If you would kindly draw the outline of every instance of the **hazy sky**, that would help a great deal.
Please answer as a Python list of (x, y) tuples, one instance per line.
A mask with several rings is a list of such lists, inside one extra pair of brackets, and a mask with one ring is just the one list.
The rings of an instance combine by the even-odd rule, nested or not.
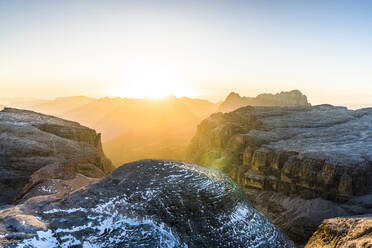
[(252, 97), (261, 92), (277, 92), (282, 90), (299, 89), (306, 94), (311, 102), (356, 105), (372, 105), (372, 1), (314, 1), (262, 1), (189, 1), (77, 1), (36, 1), (0, 0), (0, 96), (28, 96), (48, 98), (67, 95), (114, 96), (155, 96), (163, 94), (171, 94), (204, 97), (214, 100), (225, 97), (231, 90)]

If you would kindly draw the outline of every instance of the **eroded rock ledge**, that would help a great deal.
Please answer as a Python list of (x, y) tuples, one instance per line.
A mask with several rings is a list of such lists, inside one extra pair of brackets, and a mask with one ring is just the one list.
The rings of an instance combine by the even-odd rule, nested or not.
[[(318, 106), (288, 107), (245, 107), (226, 114), (220, 113), (214, 114), (199, 125), (198, 130), (190, 145), (188, 153), (188, 160), (197, 163), (219, 168), (230, 174), (238, 183), (248, 189), (247, 193), (257, 208), (269, 216), (274, 223), (278, 225), (293, 239), (299, 242), (304, 242), (309, 237), (323, 219), (343, 215), (367, 213), (371, 211), (369, 204), (355, 204), (356, 198), (368, 201), (369, 197), (362, 197), (372, 193), (372, 183), (370, 179), (372, 175), (372, 109), (349, 110), (343, 107), (336, 107), (329, 105)], [(305, 210), (303, 206), (305, 202), (311, 203)], [(328, 205), (327, 209), (317, 208)], [(302, 209), (306, 214), (301, 213)], [(292, 213), (287, 210), (292, 209)]]
[(0, 205), (14, 203), (14, 201), (21, 201), (36, 195), (42, 195), (63, 194), (87, 184), (111, 172), (114, 168), (111, 163), (105, 156), (102, 150), (100, 135), (94, 131), (77, 123), (29, 111), (7, 108), (0, 112)]

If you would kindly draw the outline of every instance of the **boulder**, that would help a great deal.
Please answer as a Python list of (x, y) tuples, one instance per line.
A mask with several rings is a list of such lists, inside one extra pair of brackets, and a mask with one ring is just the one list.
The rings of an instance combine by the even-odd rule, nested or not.
[[(41, 223), (35, 223), (30, 227), (19, 226), (22, 220), (3, 226), (7, 233), (3, 237), (12, 239), (5, 242), (5, 247), (117, 247), (295, 247), (287, 238), (252, 206), (239, 186), (229, 177), (220, 171), (188, 163), (158, 160), (142, 160), (123, 165), (109, 175), (97, 182), (86, 186), (65, 196), (63, 199), (51, 201), (42, 204), (39, 196), (31, 198), (16, 207), (12, 211), (8, 209), (0, 211), (0, 218), (7, 219), (6, 215), (18, 211), (18, 216), (35, 216)], [(22, 235), (17, 234), (23, 231), (28, 231)], [(35, 208), (35, 201), (39, 203)]]

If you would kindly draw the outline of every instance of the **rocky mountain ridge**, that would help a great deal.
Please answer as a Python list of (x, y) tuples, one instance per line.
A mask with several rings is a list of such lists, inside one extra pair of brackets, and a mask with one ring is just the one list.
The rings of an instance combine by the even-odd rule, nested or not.
[(279, 93), (275, 94), (271, 94), (267, 93), (260, 94), (255, 97), (241, 97), (238, 93), (232, 92), (227, 96), (225, 100), (221, 103), (219, 107), (218, 112), (230, 112), (242, 107), (247, 106), (310, 106), (310, 103), (308, 103), (306, 95), (302, 94), (299, 90), (293, 90), (291, 91), (283, 91)]
[(285, 107), (244, 107), (230, 113), (218, 113), (212, 115), (200, 124), (189, 148), (188, 159), (193, 162), (222, 169), (246, 189), (247, 194), (255, 207), (267, 216), (296, 242), (303, 243), (309, 238), (323, 219), (341, 216), (372, 213), (372, 209), (368, 202), (372, 193), (372, 185), (370, 180), (372, 173), (372, 109), (349, 110), (345, 108), (326, 105), (319, 106)]

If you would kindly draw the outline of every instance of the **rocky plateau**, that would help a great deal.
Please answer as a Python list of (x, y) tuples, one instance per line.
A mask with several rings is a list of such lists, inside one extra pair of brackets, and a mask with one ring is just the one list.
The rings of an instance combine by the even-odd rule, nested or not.
[[(372, 247), (372, 228), (369, 215), (372, 211), (372, 108), (355, 110), (327, 105), (317, 106), (273, 107), (244, 107), (229, 113), (215, 113), (201, 123), (189, 147), (187, 159), (192, 162), (220, 169), (229, 174), (244, 190), (255, 207), (266, 216), (294, 241), (299, 244), (305, 244), (319, 226), (318, 230), (311, 239), (307, 247), (333, 247), (331, 235), (340, 238), (334, 231), (349, 235), (339, 241), (338, 246), (350, 244), (357, 238), (349, 229), (351, 225), (364, 225), (363, 236), (368, 237), (363, 247)], [(341, 223), (340, 219), (329, 219), (343, 216), (348, 224), (338, 227), (337, 223)], [(359, 219), (349, 217), (357, 215)]]

